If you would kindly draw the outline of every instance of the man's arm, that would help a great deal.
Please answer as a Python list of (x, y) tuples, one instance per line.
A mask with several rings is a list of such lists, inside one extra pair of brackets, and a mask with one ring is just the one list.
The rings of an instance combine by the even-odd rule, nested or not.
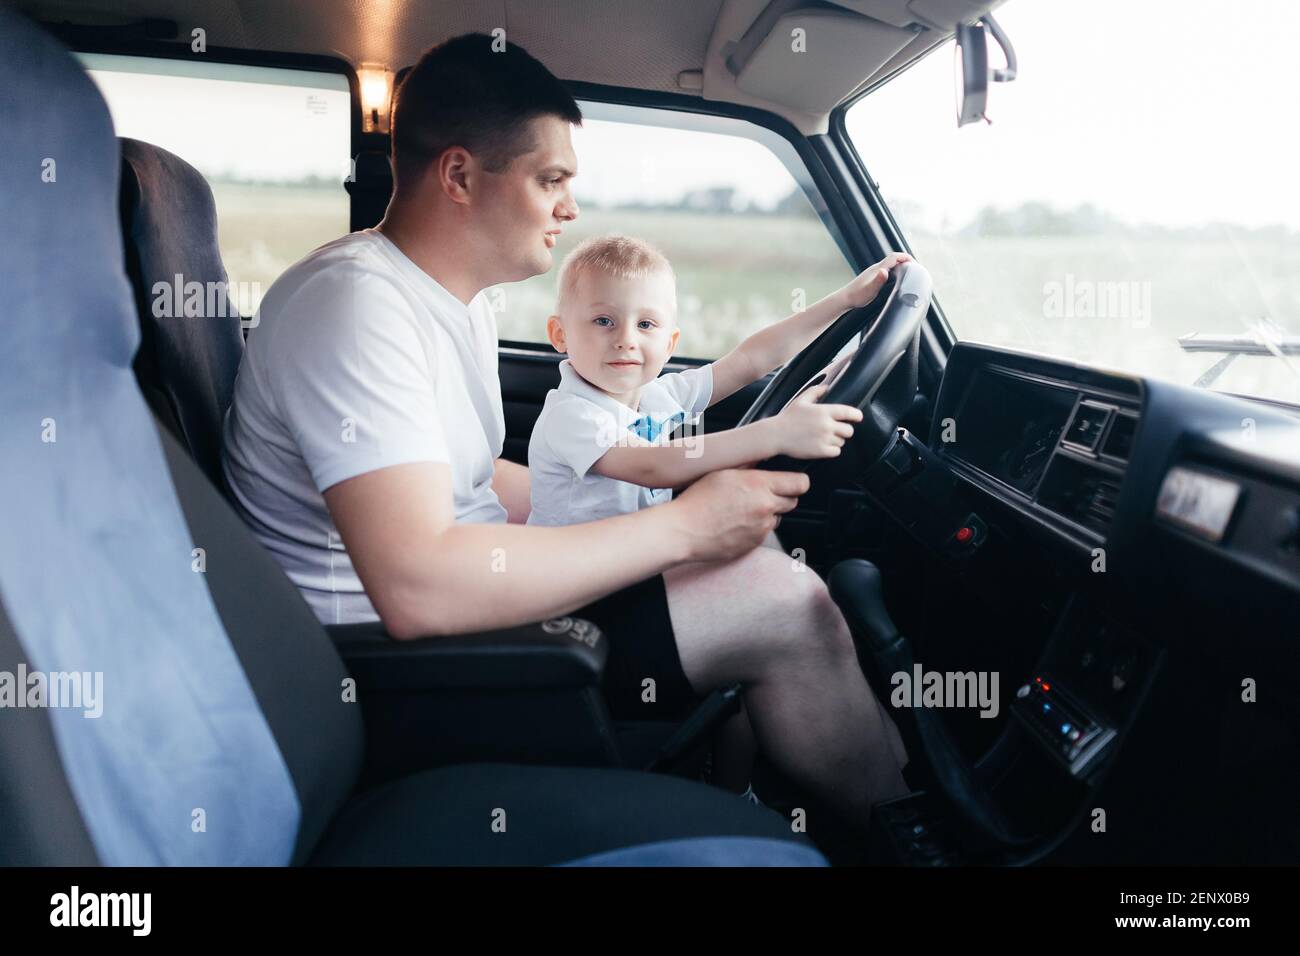
[(686, 561), (728, 560), (758, 546), (809, 485), (805, 474), (729, 470), (706, 476), (671, 503), (591, 523), (559, 527), (455, 523), (450, 465), (426, 462), (390, 466), (340, 482), (324, 491), (325, 502), (367, 594), (392, 637), (404, 639), (506, 627), (562, 615), (610, 593)]
[(499, 458), (495, 460), (492, 484), (493, 490), (507, 511), (509, 523), (520, 524), (526, 523), (531, 510), (530, 479), (528, 468), (504, 458)]
[(893, 266), (912, 259), (906, 253), (892, 253), (883, 260), (865, 270), (845, 286), (815, 303), (803, 311), (762, 329), (745, 339), (734, 349), (713, 364), (713, 390), (709, 405), (717, 403), (791, 359), (848, 310), (869, 304), (884, 285)]

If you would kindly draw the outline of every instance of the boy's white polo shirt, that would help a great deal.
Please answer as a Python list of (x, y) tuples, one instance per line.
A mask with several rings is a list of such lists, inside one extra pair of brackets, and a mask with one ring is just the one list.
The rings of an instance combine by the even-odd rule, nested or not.
[(691, 423), (709, 406), (713, 388), (712, 364), (660, 376), (643, 387), (636, 411), (585, 381), (566, 358), (560, 364), (561, 384), (549, 392), (531, 435), (528, 456), (531, 490), (531, 513), (527, 523), (539, 525), (565, 525), (597, 520), (634, 511), (671, 500), (671, 489), (652, 489), (589, 472), (591, 466), (611, 448), (620, 445), (638, 421), (648, 416), (654, 423), (656, 444), (666, 442), (675, 426), (674, 416)]

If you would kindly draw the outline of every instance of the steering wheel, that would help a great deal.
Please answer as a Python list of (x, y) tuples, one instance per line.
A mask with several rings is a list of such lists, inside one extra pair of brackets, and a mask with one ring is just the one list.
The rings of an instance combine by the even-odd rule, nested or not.
[[(853, 405), (864, 412), (863, 421), (854, 425), (854, 435), (846, 445), (868, 467), (883, 453), (916, 393), (920, 330), (930, 303), (932, 285), (929, 273), (914, 260), (893, 266), (888, 281), (869, 305), (845, 313), (778, 372), (737, 424), (742, 425), (777, 415), (789, 401), (807, 388), (829, 381), (830, 386), (820, 403)], [(805, 471), (812, 462), (781, 455), (760, 463), (763, 469)], [(829, 365), (843, 346), (866, 330), (855, 353)]]

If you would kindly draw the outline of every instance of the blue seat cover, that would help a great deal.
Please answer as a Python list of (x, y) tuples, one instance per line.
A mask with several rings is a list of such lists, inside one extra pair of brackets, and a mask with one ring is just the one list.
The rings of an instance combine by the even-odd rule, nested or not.
[(92, 82), (57, 43), (6, 6), (0, 9), (0, 220), (6, 232), (0, 270), (6, 315), (4, 348), (0, 348), (0, 517), (0, 595), (32, 670), (102, 674), (102, 716), (86, 717), (84, 709), (51, 708), (49, 713), (64, 769), (100, 860), (106, 864), (284, 864), (290, 860), (301, 809), (288, 769), (224, 631), (192, 552), (204, 542), (192, 541), (171, 483), (154, 423), (130, 368), (140, 333), (125, 273), (118, 219), (118, 147), (106, 106)]

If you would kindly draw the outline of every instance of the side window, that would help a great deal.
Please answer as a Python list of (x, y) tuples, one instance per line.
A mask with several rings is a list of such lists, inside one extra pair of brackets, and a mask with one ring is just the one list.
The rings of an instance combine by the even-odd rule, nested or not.
[(854, 275), (834, 225), (793, 147), (775, 133), (744, 121), (661, 110), (583, 102), (584, 124), (572, 132), (579, 167), (573, 188), (581, 213), (566, 227), (554, 252), (556, 266), (544, 275), (491, 290), (502, 341), (547, 345), (544, 322), (554, 309), (559, 265), (579, 241), (614, 232), (641, 237), (660, 247), (672, 262), (678, 279), (679, 356), (704, 359), (720, 357), (753, 332), (834, 291)]
[(137, 139), (167, 149), (200, 170), (212, 188), (216, 205), (221, 253), (242, 315), (252, 315), (266, 290), (284, 269), (318, 246), (349, 231), (349, 198), (343, 186), (350, 164), (351, 100), (347, 78), (343, 74), (117, 55), (80, 54), (81, 61), (107, 101), (117, 135)]

